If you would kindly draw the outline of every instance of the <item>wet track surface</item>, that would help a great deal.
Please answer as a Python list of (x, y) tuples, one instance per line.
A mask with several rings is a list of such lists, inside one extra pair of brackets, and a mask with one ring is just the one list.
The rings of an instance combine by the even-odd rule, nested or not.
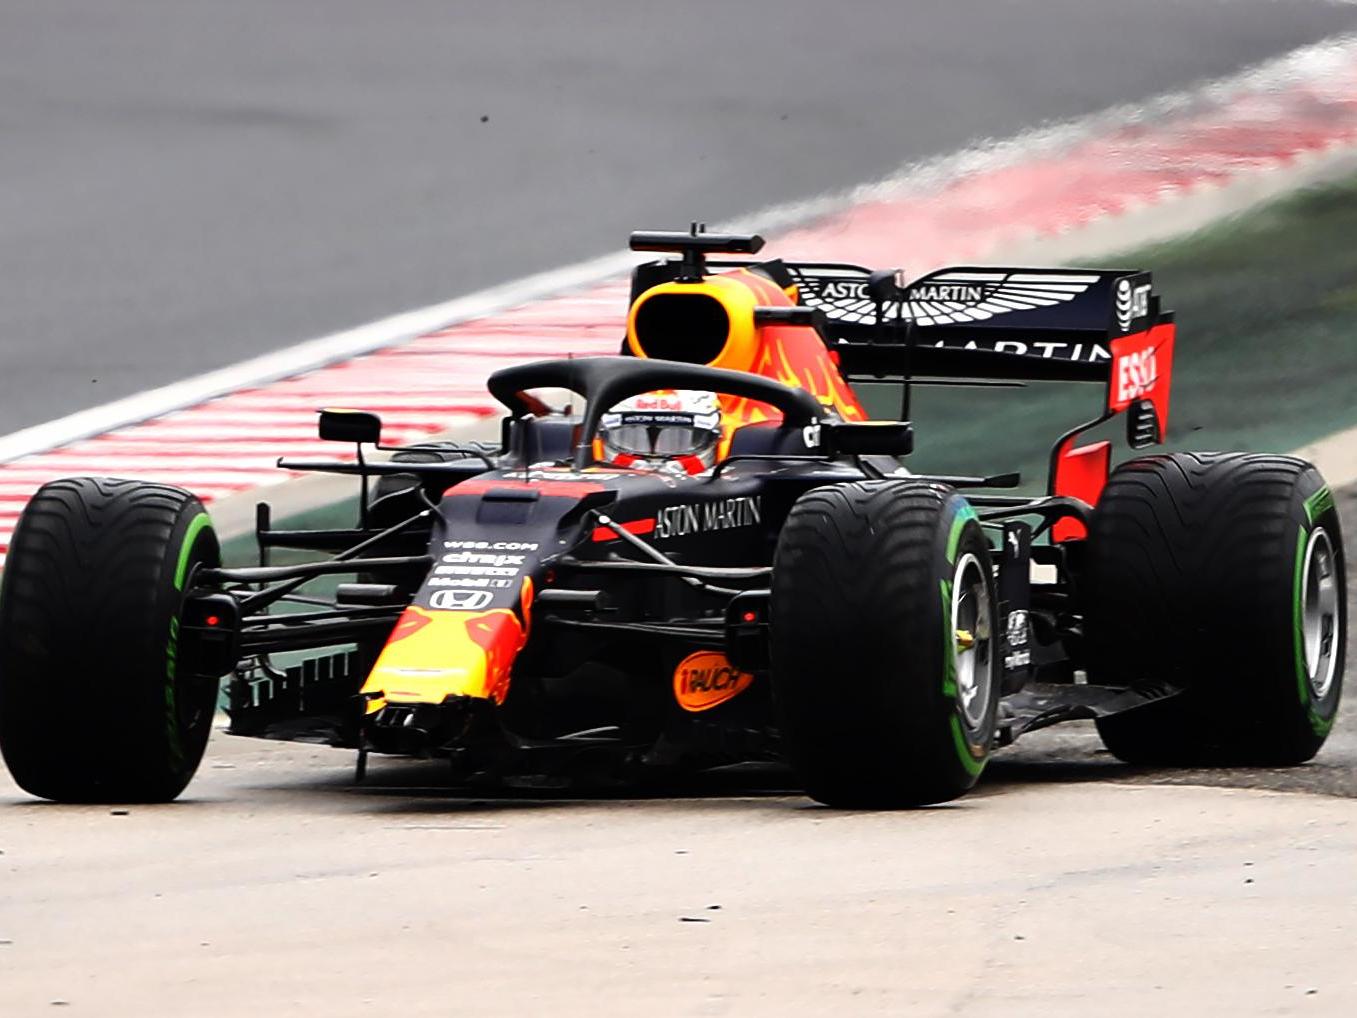
[(718, 219), (880, 178), (907, 162), (1191, 85), (1357, 25), (1357, 9), (1314, 0), (1150, 0), (1135, 4), (1105, 0), (859, 2), (643, 3), (518, 1), (475, 5), (247, 0), (236, 4), (9, 0), (0, 5), (0, 294), (1, 433), (384, 315), (620, 248), (628, 229)]

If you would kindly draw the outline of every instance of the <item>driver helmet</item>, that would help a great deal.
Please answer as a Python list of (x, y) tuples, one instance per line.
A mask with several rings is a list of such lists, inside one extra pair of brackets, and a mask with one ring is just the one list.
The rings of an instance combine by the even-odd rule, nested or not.
[(624, 466), (637, 466), (696, 474), (711, 468), (715, 463), (718, 444), (722, 434), (720, 404), (714, 392), (690, 390), (659, 390), (634, 396), (612, 407), (601, 419), (599, 435), (603, 459)]

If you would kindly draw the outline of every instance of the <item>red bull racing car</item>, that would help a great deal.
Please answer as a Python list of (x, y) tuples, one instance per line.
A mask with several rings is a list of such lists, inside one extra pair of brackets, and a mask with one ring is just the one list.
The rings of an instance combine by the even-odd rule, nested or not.
[[(1130, 762), (1300, 764), (1321, 748), (1339, 705), (1346, 630), (1343, 548), (1332, 496), (1314, 467), (1292, 457), (1230, 453), (1144, 455), (1113, 465), (1111, 442), (1080, 437), (1120, 415), (1133, 450), (1163, 439), (1176, 328), (1144, 271), (953, 267), (913, 280), (852, 265), (757, 261), (761, 238), (692, 232), (633, 234), (634, 249), (677, 253), (636, 268), (622, 354), (521, 364), (491, 375), (488, 389), (506, 409), (499, 445), (431, 443), (378, 458), (380, 420), (362, 411), (322, 410), (321, 437), (358, 444), (357, 460), (281, 463), (285, 468), (356, 475), (362, 488), (357, 525), (338, 530), (280, 530), (260, 506), (257, 566), (223, 567), (210, 518), (193, 494), (165, 485), (90, 477), (54, 481), (35, 494), (17, 527), (0, 590), (0, 750), (17, 783), (34, 795), (62, 801), (169, 801), (187, 786), (204, 752), (225, 675), (231, 734), (320, 743), (370, 753), (444, 757), (462, 782), (613, 782), (746, 761), (788, 761), (808, 795), (833, 806), (873, 808), (944, 802), (972, 788), (994, 749), (1055, 722), (1092, 718), (1110, 751)], [(1044, 493), (1018, 493), (1018, 475), (930, 476), (911, 473), (910, 391), (920, 384), (1008, 385), (1033, 379), (1089, 384), (1098, 412), (1054, 441)], [(854, 388), (860, 381), (896, 386), (899, 413), (870, 421)]]

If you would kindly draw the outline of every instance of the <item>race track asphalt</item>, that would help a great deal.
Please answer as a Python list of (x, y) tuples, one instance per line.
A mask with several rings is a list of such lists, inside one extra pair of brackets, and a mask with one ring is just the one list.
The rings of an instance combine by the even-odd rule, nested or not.
[(910, 161), (1188, 86), (1357, 25), (1357, 8), (1313, 0), (1025, 0), (878, 0), (833, 4), (804, 0), (679, 3), (523, 0), (471, 5), (417, 0), (241, 0), (235, 3), (141, 0), (2, 0), (0, 25), (0, 434), (361, 322), (622, 247), (627, 230), (720, 219), (878, 178)]

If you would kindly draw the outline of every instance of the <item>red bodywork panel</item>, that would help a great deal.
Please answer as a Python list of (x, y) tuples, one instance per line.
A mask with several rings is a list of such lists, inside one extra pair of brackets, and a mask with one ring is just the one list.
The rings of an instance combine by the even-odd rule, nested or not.
[[(1144, 331), (1109, 341), (1112, 357), (1107, 388), (1106, 412), (1108, 416), (1124, 412), (1137, 400), (1148, 400), (1154, 407), (1161, 437), (1167, 433), (1175, 336), (1175, 323), (1165, 322)], [(1111, 442), (1104, 441), (1076, 447), (1076, 433), (1065, 440), (1055, 459), (1051, 489), (1053, 494), (1077, 498), (1091, 505), (1097, 505), (1111, 469)], [(1076, 520), (1066, 518), (1053, 526), (1052, 539), (1057, 542), (1084, 539), (1087, 535), (1085, 526)]]
[(1113, 357), (1108, 388), (1107, 410), (1112, 413), (1125, 411), (1135, 400), (1146, 399), (1154, 404), (1158, 418), (1160, 435), (1166, 435), (1168, 419), (1175, 334), (1175, 323), (1167, 322), (1153, 327), (1147, 331), (1112, 340), (1110, 346)]
[[(1056, 475), (1054, 481), (1054, 494), (1078, 499), (1095, 506), (1106, 484), (1110, 468), (1111, 442), (1103, 441), (1075, 448), (1073, 437), (1067, 440), (1056, 461)], [(1058, 521), (1052, 529), (1052, 539), (1056, 542), (1086, 538), (1087, 529), (1078, 519), (1066, 518)]]

